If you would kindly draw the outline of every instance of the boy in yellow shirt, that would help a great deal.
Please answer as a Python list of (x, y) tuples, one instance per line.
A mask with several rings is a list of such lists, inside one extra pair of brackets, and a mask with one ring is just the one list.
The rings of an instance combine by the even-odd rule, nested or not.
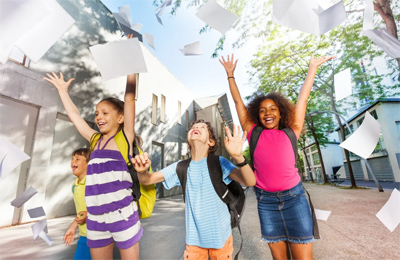
[(85, 200), (86, 176), (88, 163), (90, 159), (90, 150), (86, 148), (81, 148), (76, 150), (72, 153), (72, 157), (70, 166), (73, 172), (73, 175), (77, 177), (72, 187), (72, 191), (77, 215), (76, 217), (66, 232), (64, 236), (65, 244), (69, 245), (73, 242), (76, 230), (79, 226), (79, 233), (80, 237), (77, 244), (77, 248), (75, 252), (74, 259), (91, 259), (90, 253), (90, 249), (87, 245), (86, 232), (86, 226), (87, 210)]

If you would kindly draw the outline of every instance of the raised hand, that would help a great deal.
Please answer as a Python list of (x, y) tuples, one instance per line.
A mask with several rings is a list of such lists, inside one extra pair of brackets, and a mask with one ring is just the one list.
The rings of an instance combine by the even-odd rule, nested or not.
[(312, 53), (311, 56), (309, 64), (309, 68), (317, 68), (324, 63), (329, 60), (336, 58), (336, 56), (322, 56), (318, 58), (314, 58), (314, 56)]
[(234, 61), (234, 54), (232, 54), (230, 58), (229, 54), (227, 57), (227, 61), (225, 60), (223, 56), (221, 56), (221, 59), (219, 59), (220, 62), (224, 67), (227, 73), (228, 77), (233, 77), (234, 75), (234, 71), (236, 67), (238, 60)]
[(145, 151), (145, 153), (138, 155), (131, 159), (131, 161), (135, 169), (138, 173), (143, 173), (147, 172), (151, 164), (151, 160), (148, 157), (148, 155)]
[(50, 72), (53, 74), (51, 75), (48, 73), (46, 74), (48, 78), (44, 77), (43, 79), (51, 83), (56, 87), (58, 91), (68, 91), (68, 88), (72, 81), (76, 79), (72, 78), (67, 81), (64, 80), (64, 77), (62, 73), (60, 71), (60, 76), (53, 72)]
[(245, 130), (242, 136), (242, 134), (240, 126), (237, 126), (237, 130), (235, 125), (233, 125), (233, 136), (231, 133), (229, 128), (225, 126), (226, 136), (224, 140), (225, 147), (227, 151), (232, 157), (235, 161), (242, 160), (243, 157), (242, 152), (243, 145), (246, 139), (247, 132)]

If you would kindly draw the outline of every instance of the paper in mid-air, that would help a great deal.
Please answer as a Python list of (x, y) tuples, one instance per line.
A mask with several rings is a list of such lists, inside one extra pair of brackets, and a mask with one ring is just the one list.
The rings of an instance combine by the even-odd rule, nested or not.
[(363, 122), (357, 130), (348, 138), (340, 144), (341, 147), (356, 154), (365, 159), (367, 159), (372, 153), (376, 146), (379, 139), (380, 133), (380, 129), (381, 127), (378, 121), (373, 118), (368, 111), (367, 111)]
[(334, 75), (334, 81), (335, 93), (336, 101), (338, 101), (351, 95), (352, 94), (351, 75), (350, 69), (348, 68)]
[(140, 44), (137, 38), (130, 38), (132, 39), (123, 40), (115, 42), (109, 42), (105, 44), (101, 44), (89, 47), (99, 70), (102, 76), (105, 81), (111, 79), (136, 73), (147, 72), (147, 68), (142, 51)]
[(38, 207), (30, 209), (27, 210), (30, 217), (31, 218), (36, 218), (41, 217), (46, 215), (44, 211), (43, 207)]
[(400, 193), (397, 189), (393, 189), (393, 190), (389, 199), (381, 209), (376, 215), (377, 218), (392, 232), (393, 232), (400, 222)]
[(23, 193), (18, 196), (12, 201), (11, 200), (11, 205), (18, 208), (20, 207), (27, 201), (37, 193), (37, 192), (31, 185), (30, 187), (23, 192)]
[(339, 25), (347, 19), (347, 15), (342, 0), (325, 10), (320, 6), (316, 0), (273, 0), (273, 22), (280, 25), (295, 29), (318, 36), (324, 34)]
[(224, 34), (231, 28), (238, 18), (237, 15), (230, 12), (217, 3), (215, 0), (209, 0), (202, 6), (196, 14), (196, 16), (214, 29)]
[(0, 139), (0, 177), (5, 177), (9, 174), (19, 165), (23, 162), (29, 159), (30, 159), (30, 157), (13, 144), (7, 140), (5, 139)]
[(138, 38), (141, 42), (143, 41), (142, 37), (143, 36), (139, 33), (141, 28), (141, 24), (134, 24), (132, 20), (129, 5), (127, 5), (119, 7), (119, 13), (113, 13), (113, 15), (119, 26), (122, 32), (126, 35), (133, 35), (133, 37)]
[(318, 220), (322, 220), (327, 221), (331, 213), (331, 211), (322, 210), (316, 209), (315, 210), (314, 208), (316, 217)]
[(171, 5), (172, 4), (172, 0), (165, 0), (163, 3), (158, 6), (155, 10), (155, 12), (158, 12), (155, 15), (157, 19), (158, 22), (162, 25), (163, 25), (162, 21), (160, 17), (163, 13), (166, 7)]
[(145, 41), (146, 41), (149, 46), (151, 46), (155, 51), (154, 42), (154, 36), (152, 34), (144, 33), (143, 32), (143, 37)]
[(34, 240), (35, 240), (39, 237), (40, 237), (50, 246), (51, 246), (53, 242), (47, 234), (48, 232), (47, 225), (47, 221), (46, 219), (42, 219), (31, 226), (32, 231)]
[(180, 50), (185, 56), (196, 55), (202, 55), (202, 51), (201, 46), (199, 41), (192, 43), (184, 46), (184, 49), (180, 49)]

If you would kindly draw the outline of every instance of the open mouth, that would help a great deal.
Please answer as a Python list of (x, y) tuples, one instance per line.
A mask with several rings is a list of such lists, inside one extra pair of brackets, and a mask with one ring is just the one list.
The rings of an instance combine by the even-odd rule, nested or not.
[(105, 125), (107, 123), (103, 122), (99, 122), (98, 125), (98, 127), (101, 127)]
[(77, 165), (76, 165), (71, 165), (72, 170), (74, 171), (79, 168), (78, 167)]
[(196, 130), (194, 130), (192, 131), (192, 135), (198, 134), (196, 135), (200, 134), (200, 131)]
[(269, 124), (274, 122), (274, 118), (265, 118), (264, 121), (266, 124)]

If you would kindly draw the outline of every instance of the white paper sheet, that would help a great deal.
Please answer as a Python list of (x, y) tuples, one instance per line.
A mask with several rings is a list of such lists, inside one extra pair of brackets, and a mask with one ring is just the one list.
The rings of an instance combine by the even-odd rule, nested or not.
[(36, 218), (41, 217), (46, 215), (44, 211), (43, 207), (38, 207), (30, 209), (27, 210), (30, 217), (31, 218)]
[(366, 159), (371, 155), (379, 139), (381, 125), (373, 118), (368, 111), (367, 111), (363, 122), (359, 128), (348, 138), (340, 144), (341, 147), (346, 149)]
[(373, 0), (365, 0), (364, 18), (363, 23), (363, 31), (368, 30), (372, 30), (374, 29), (373, 16), (374, 8), (373, 4)]
[(40, 237), (50, 246), (52, 245), (53, 241), (44, 231), (42, 231), (39, 233), (39, 237)]
[(45, 2), (50, 14), (45, 17), (45, 18), (39, 21), (37, 25), (24, 32), (24, 40), (16, 43), (16, 46), (30, 58), (34, 63), (38, 62), (43, 55), (47, 52), (68, 29), (73, 25), (75, 21), (55, 0), (46, 0)]
[(208, 0), (199, 10), (196, 14), (196, 16), (214, 29), (224, 34), (231, 28), (238, 18), (238, 16), (230, 12), (214, 1), (216, 0)]
[(158, 13), (157, 14), (158, 17), (162, 15), (164, 11), (166, 6), (170, 6), (172, 2), (172, 0), (167, 0), (165, 1), (154, 10)]
[(110, 42), (105, 44), (92, 46), (90, 50), (94, 58), (98, 68), (102, 76), (105, 81), (111, 79), (131, 74), (138, 73), (147, 72), (147, 69), (143, 55), (140, 44), (137, 38), (133, 38), (131, 39), (123, 40), (115, 42)]
[(163, 25), (161, 18), (156, 14), (157, 15), (155, 15), (158, 22), (162, 25)]
[(315, 210), (314, 208), (316, 217), (318, 220), (322, 220), (327, 221), (331, 213), (331, 211), (322, 210), (316, 209)]
[(393, 232), (400, 222), (400, 192), (396, 189), (394, 189), (389, 199), (381, 209), (376, 215), (377, 218), (392, 232)]
[(400, 58), (400, 41), (397, 39), (392, 35), (384, 28), (379, 28), (381, 29), (373, 30), (369, 30), (363, 31), (364, 35), (366, 36), (388, 54), (390, 57), (395, 58)]
[(31, 226), (32, 231), (34, 240), (36, 240), (39, 236), (41, 232), (43, 232), (48, 233), (47, 226), (47, 221), (46, 219), (42, 219)]
[(347, 19), (347, 15), (342, 0), (325, 10), (318, 5), (317, 1), (313, 0), (273, 0), (273, 22), (283, 26), (285, 26), (318, 36), (323, 34), (333, 29)]
[(119, 13), (125, 14), (126, 17), (128, 22), (129, 22), (129, 27), (133, 26), (133, 21), (131, 17), (131, 14), (129, 5), (125, 5), (120, 7), (119, 8)]
[(180, 50), (185, 56), (196, 55), (202, 55), (202, 51), (199, 40), (196, 42), (192, 43), (184, 46), (184, 49), (180, 49)]
[(132, 24), (131, 28), (139, 33), (140, 33), (141, 29), (142, 31), (143, 25), (139, 23), (137, 23), (133, 25)]
[(30, 157), (13, 144), (7, 140), (5, 139), (0, 139), (0, 146), (1, 150), (0, 152), (2, 159), (0, 162), (0, 177), (5, 177), (9, 174), (19, 165), (23, 162), (29, 159), (30, 159)]
[(20, 207), (27, 201), (37, 193), (37, 192), (31, 185), (30, 187), (23, 192), (23, 193), (18, 196), (12, 201), (11, 200), (11, 205), (18, 208)]
[(131, 25), (128, 20), (128, 16), (127, 18), (126, 14), (122, 13), (113, 13), (114, 18), (115, 18), (118, 23), (118, 24), (122, 24), (126, 26), (127, 27), (131, 27)]
[(136, 37), (139, 41), (143, 42), (143, 38), (141, 34), (134, 30), (128, 27), (123, 24), (119, 24), (119, 25), (121, 29), (124, 33), (126, 35), (130, 35), (132, 34), (135, 39)]
[(155, 50), (156, 50), (154, 46), (154, 36), (151, 34), (150, 34), (143, 32), (143, 37), (144, 39), (147, 43), (148, 44)]
[(349, 68), (348, 68), (334, 75), (334, 81), (335, 93), (336, 101), (338, 101), (352, 94), (351, 74), (351, 72)]

